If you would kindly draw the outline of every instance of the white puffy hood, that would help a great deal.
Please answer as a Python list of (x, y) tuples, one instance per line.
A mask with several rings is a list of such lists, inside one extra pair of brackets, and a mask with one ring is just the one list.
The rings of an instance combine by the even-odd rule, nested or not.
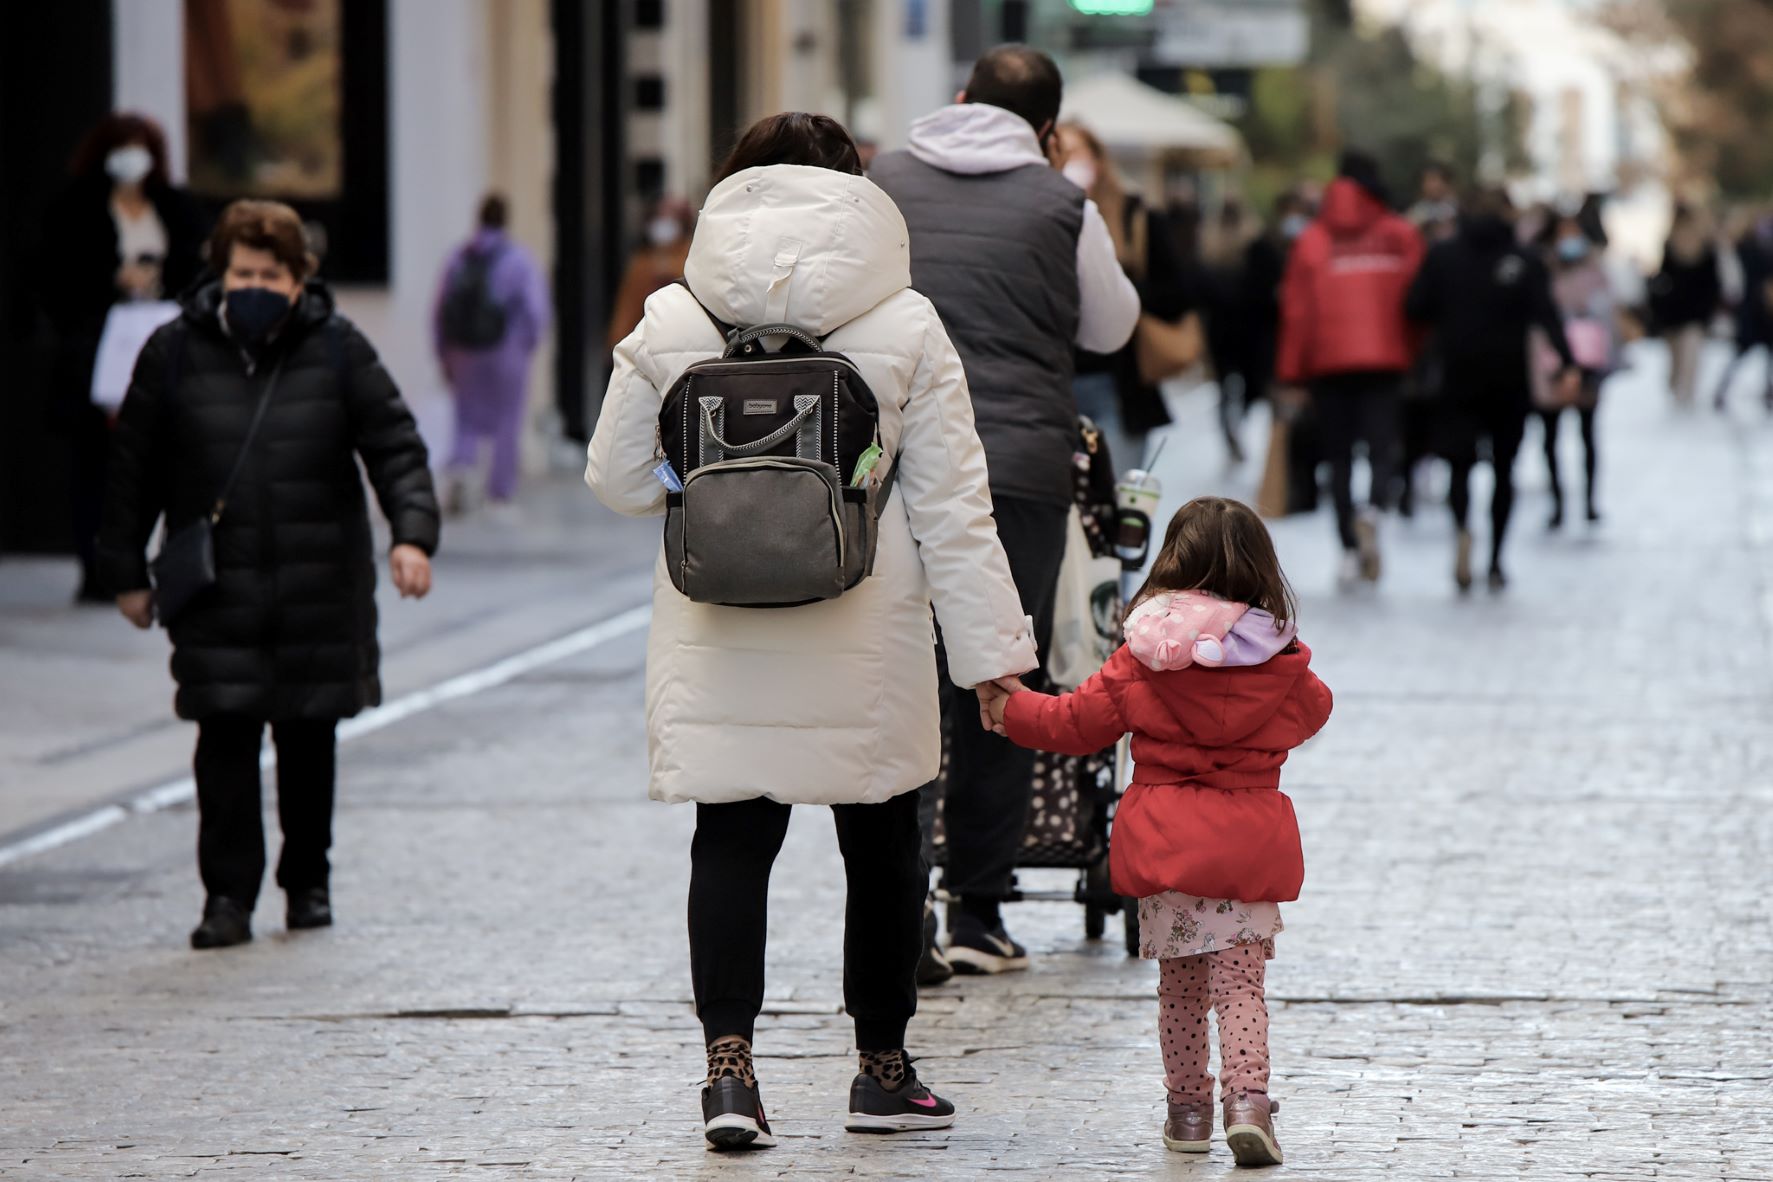
[(1033, 129), (1024, 118), (1006, 109), (982, 103), (967, 103), (944, 107), (913, 122), (909, 132), (908, 148), (913, 156), (927, 164), (951, 173), (974, 175), (1001, 172), (1030, 165), (1047, 163)]
[(823, 336), (868, 311), (888, 297), (910, 286), (909, 237), (905, 222), (893, 201), (867, 178), (809, 166), (779, 165), (745, 170), (725, 180), (711, 192), (702, 210), (684, 272), (692, 292), (721, 320), (741, 326), (788, 322)]

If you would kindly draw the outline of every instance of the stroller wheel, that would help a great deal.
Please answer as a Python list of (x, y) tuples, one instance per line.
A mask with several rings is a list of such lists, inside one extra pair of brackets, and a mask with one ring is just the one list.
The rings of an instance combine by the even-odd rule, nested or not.
[(1126, 951), (1129, 956), (1138, 956), (1140, 951), (1140, 931), (1137, 899), (1125, 898), (1122, 902)]

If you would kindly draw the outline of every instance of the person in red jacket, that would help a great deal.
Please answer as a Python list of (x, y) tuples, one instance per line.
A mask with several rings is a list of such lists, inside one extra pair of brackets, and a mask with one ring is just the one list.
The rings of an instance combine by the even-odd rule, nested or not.
[[(1284, 384), (1309, 387), (1326, 455), (1332, 466), (1332, 492), (1343, 551), (1342, 582), (1377, 581), (1381, 571), (1376, 512), (1391, 484), (1397, 459), (1402, 379), (1414, 360), (1414, 338), (1404, 312), (1404, 298), (1426, 251), (1421, 236), (1407, 220), (1391, 211), (1375, 160), (1352, 150), (1343, 156), (1338, 177), (1326, 189), (1317, 219), (1303, 232), (1293, 247), (1282, 285), (1277, 377)], [(1364, 441), (1371, 474), (1368, 508), (1357, 516), (1351, 490), (1355, 445)]]
[[(1213, 1077), (1207, 1072), (1206, 1011), (1218, 1014), (1226, 1139), (1240, 1165), (1269, 1165), (1282, 1161), (1272, 1124), (1264, 976), (1281, 924), (1278, 903), (1297, 898), (1304, 878), (1300, 836), (1291, 801), (1279, 789), (1279, 773), (1290, 751), (1320, 731), (1332, 709), (1331, 691), (1310, 671), (1310, 651), (1294, 638), (1295, 602), (1267, 530), (1254, 511), (1237, 501), (1202, 497), (1183, 507), (1170, 524), (1162, 550), (1129, 615), (1148, 621), (1154, 603), (1177, 634), (1169, 639), (1137, 627), (1101, 671), (1072, 693), (1057, 697), (1025, 690), (1012, 678), (984, 703), (992, 724), (1019, 745), (1063, 753), (1097, 752), (1131, 731), (1135, 774), (1114, 818), (1109, 858), (1115, 891), (1140, 899), (1141, 953), (1160, 962), (1160, 1034), (1168, 1091), (1165, 1147), (1182, 1152), (1207, 1152), (1213, 1127)], [(1265, 650), (1223, 643), (1223, 666), (1160, 659), (1179, 644), (1210, 636), (1224, 609), (1242, 606), (1272, 616)]]

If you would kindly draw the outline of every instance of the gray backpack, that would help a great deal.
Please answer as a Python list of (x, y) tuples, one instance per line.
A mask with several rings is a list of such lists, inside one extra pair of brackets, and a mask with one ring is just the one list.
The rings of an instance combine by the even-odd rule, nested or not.
[[(821, 339), (795, 326), (776, 324), (738, 330), (707, 313), (728, 342), (722, 356), (690, 365), (667, 394), (659, 420), (660, 478), (667, 486), (666, 559), (673, 585), (694, 602), (741, 607), (797, 606), (836, 598), (872, 574), (878, 538), (878, 519), (899, 473), (895, 461), (884, 472), (877, 401), (853, 362), (841, 354), (824, 351)], [(789, 343), (778, 353), (765, 351), (764, 338), (785, 335)]]

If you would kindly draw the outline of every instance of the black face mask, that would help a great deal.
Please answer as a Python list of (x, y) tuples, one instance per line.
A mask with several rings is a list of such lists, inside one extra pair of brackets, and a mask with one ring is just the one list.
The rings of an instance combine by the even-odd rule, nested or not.
[(290, 310), (291, 303), (288, 297), (264, 287), (246, 287), (229, 291), (225, 298), (226, 325), (230, 335), (241, 344), (250, 347), (262, 344)]

